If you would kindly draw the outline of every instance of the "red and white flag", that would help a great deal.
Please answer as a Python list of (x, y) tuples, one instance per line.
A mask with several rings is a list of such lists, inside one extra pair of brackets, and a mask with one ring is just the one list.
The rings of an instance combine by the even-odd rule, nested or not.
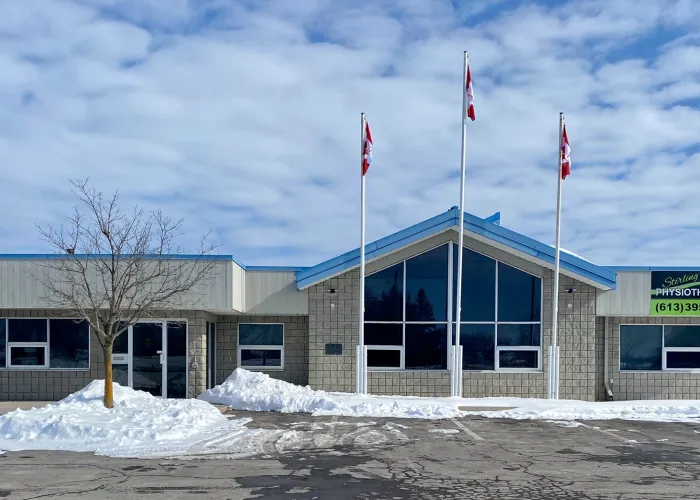
[(465, 89), (466, 94), (467, 108), (467, 115), (473, 122), (475, 119), (474, 94), (469, 65), (467, 68), (467, 73)]
[(571, 150), (568, 137), (566, 130), (566, 126), (563, 124), (561, 143), (561, 172), (562, 180), (571, 174), (571, 161), (570, 157), (571, 153)]
[(372, 147), (373, 143), (369, 126), (367, 121), (365, 121), (365, 134), (363, 150), (362, 167), (362, 177), (366, 174), (370, 166), (372, 158)]

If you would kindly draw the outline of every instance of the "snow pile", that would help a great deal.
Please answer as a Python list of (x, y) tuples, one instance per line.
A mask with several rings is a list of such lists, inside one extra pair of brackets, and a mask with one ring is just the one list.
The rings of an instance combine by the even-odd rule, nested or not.
[(210, 442), (213, 436), (225, 435), (227, 445), (239, 444), (245, 450), (246, 441), (260, 432), (245, 428), (250, 419), (230, 421), (214, 407), (204, 402), (193, 399), (185, 400), (163, 399), (114, 383), (114, 408), (110, 410), (103, 407), (104, 380), (96, 380), (83, 389), (54, 404), (25, 411), (16, 410), (0, 417), (0, 450), (14, 451), (31, 449), (77, 451), (89, 451), (104, 455), (127, 457), (142, 457), (169, 456), (206, 451), (204, 444)]
[(272, 378), (266, 374), (237, 368), (224, 383), (200, 394), (197, 398), (211, 403), (228, 405), (235, 410), (260, 411), (276, 411), (286, 413), (310, 413), (315, 416), (330, 415), (380, 418), (384, 417), (403, 418), (439, 419), (459, 417), (465, 414), (458, 409), (460, 399), (436, 398), (366, 396), (347, 393), (337, 393), (313, 390), (308, 386), (302, 387)]
[[(581, 401), (514, 398), (430, 398), (399, 396), (385, 397), (318, 391), (270, 378), (267, 374), (237, 368), (224, 383), (201, 394), (198, 398), (213, 403), (228, 405), (235, 410), (294, 412), (310, 413), (315, 416), (330, 415), (377, 418), (407, 418), (436, 419), (457, 418), (469, 415), (477, 415), (492, 418), (527, 419), (540, 419), (558, 421), (623, 419), (632, 420), (700, 422), (700, 401), (673, 400), (610, 402), (585, 402)], [(467, 411), (471, 407), (488, 407), (491, 411)]]
[(588, 420), (609, 420), (613, 419), (647, 421), (690, 422), (700, 422), (700, 400), (646, 400), (611, 402), (588, 402), (572, 400), (558, 400), (503, 398), (485, 398), (483, 399), (463, 399), (462, 405), (509, 406), (515, 408), (500, 411), (486, 412), (469, 412), (487, 417), (518, 419), (541, 419), (561, 421)]

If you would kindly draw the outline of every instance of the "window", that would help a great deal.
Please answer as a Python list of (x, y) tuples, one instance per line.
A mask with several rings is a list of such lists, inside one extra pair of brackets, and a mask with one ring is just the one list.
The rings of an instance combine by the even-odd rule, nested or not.
[(494, 370), (495, 366), (495, 324), (462, 324), (460, 327), (460, 343), (463, 348), (462, 370)]
[(663, 326), (659, 325), (620, 325), (620, 370), (624, 371), (631, 370), (653, 371), (662, 369), (662, 336)]
[(7, 366), (10, 368), (48, 368), (48, 358), (47, 354), (48, 344), (48, 321), (45, 319), (7, 319)]
[(385, 324), (387, 323), (365, 323), (364, 332), (365, 343), (367, 347), (367, 364), (368, 368), (381, 369), (399, 369), (403, 368), (403, 325), (399, 323)]
[(438, 322), (447, 320), (448, 245), (444, 245), (435, 249), (419, 255), (406, 261), (406, 322)]
[(78, 321), (71, 319), (50, 319), (49, 324), (50, 340), (49, 344), (50, 360), (50, 368), (59, 368), (89, 369), (89, 352), (90, 346), (89, 331), (89, 324), (85, 321)]
[(185, 398), (187, 395), (187, 322), (167, 322), (167, 398)]
[(365, 277), (365, 321), (403, 321), (403, 299), (404, 265), (401, 263)]
[[(448, 346), (455, 331), (458, 248), (455, 243), (448, 243), (366, 276), (364, 339), (368, 350), (368, 369), (447, 370)], [(463, 370), (541, 370), (541, 335), (542, 279), (471, 250), (464, 248), (460, 324), (460, 342), (463, 347)]]
[(0, 368), (6, 367), (6, 319), (0, 319)]
[(512, 267), (499, 262), (498, 267), (498, 322), (541, 322), (541, 279)]
[(700, 325), (666, 325), (664, 328), (664, 369), (669, 370), (700, 370)]
[(206, 322), (207, 334), (207, 388), (210, 389), (216, 385), (216, 345), (217, 341), (216, 336), (216, 328), (217, 326), (215, 322)]
[(620, 325), (620, 371), (678, 371), (693, 372), (700, 371), (700, 325)]
[(413, 369), (432, 370), (441, 369), (447, 369), (447, 346), (448, 342), (447, 329), (447, 325), (443, 324), (406, 324), (405, 337), (405, 368), (410, 370)]
[(238, 366), (249, 369), (282, 369), (284, 365), (284, 324), (246, 324), (240, 323), (238, 334)]
[(73, 319), (62, 319), (14, 318), (6, 319), (0, 318), (0, 368), (88, 370), (90, 361), (90, 328), (86, 322)]
[[(495, 322), (496, 261), (479, 253), (464, 248), (463, 253), (461, 311), (461, 322)], [(456, 295), (458, 264), (458, 249), (455, 244), (453, 252), (453, 319), (456, 319)]]

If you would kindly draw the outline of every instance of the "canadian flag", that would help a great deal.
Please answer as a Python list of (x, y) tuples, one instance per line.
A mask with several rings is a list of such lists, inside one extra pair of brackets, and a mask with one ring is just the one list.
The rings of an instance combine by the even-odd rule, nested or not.
[(467, 66), (467, 73), (465, 89), (466, 93), (467, 101), (467, 115), (473, 122), (475, 119), (474, 95), (472, 82), (469, 65)]
[(367, 121), (365, 123), (365, 134), (363, 150), (362, 167), (362, 177), (366, 174), (370, 166), (372, 158), (372, 147), (373, 143), (369, 126)]
[(570, 157), (571, 153), (571, 150), (568, 137), (566, 130), (566, 126), (564, 125), (562, 130), (561, 147), (561, 172), (562, 180), (571, 174), (571, 161)]

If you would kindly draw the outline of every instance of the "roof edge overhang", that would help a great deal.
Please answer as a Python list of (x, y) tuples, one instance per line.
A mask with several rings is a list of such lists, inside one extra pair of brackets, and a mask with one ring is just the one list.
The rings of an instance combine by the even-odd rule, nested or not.
[[(464, 228), (470, 237), (489, 245), (551, 269), (555, 268), (555, 248), (500, 226), (500, 217), (491, 217), (484, 220), (465, 212), (464, 217)], [(374, 260), (450, 229), (457, 230), (459, 225), (459, 210), (454, 207), (448, 211), (386, 237), (365, 245), (365, 257), (368, 262)], [(565, 252), (560, 252), (560, 272), (602, 290), (614, 290), (616, 283), (616, 274), (614, 270), (602, 267)], [(297, 289), (302, 290), (360, 266), (360, 248), (351, 251), (296, 273)]]

